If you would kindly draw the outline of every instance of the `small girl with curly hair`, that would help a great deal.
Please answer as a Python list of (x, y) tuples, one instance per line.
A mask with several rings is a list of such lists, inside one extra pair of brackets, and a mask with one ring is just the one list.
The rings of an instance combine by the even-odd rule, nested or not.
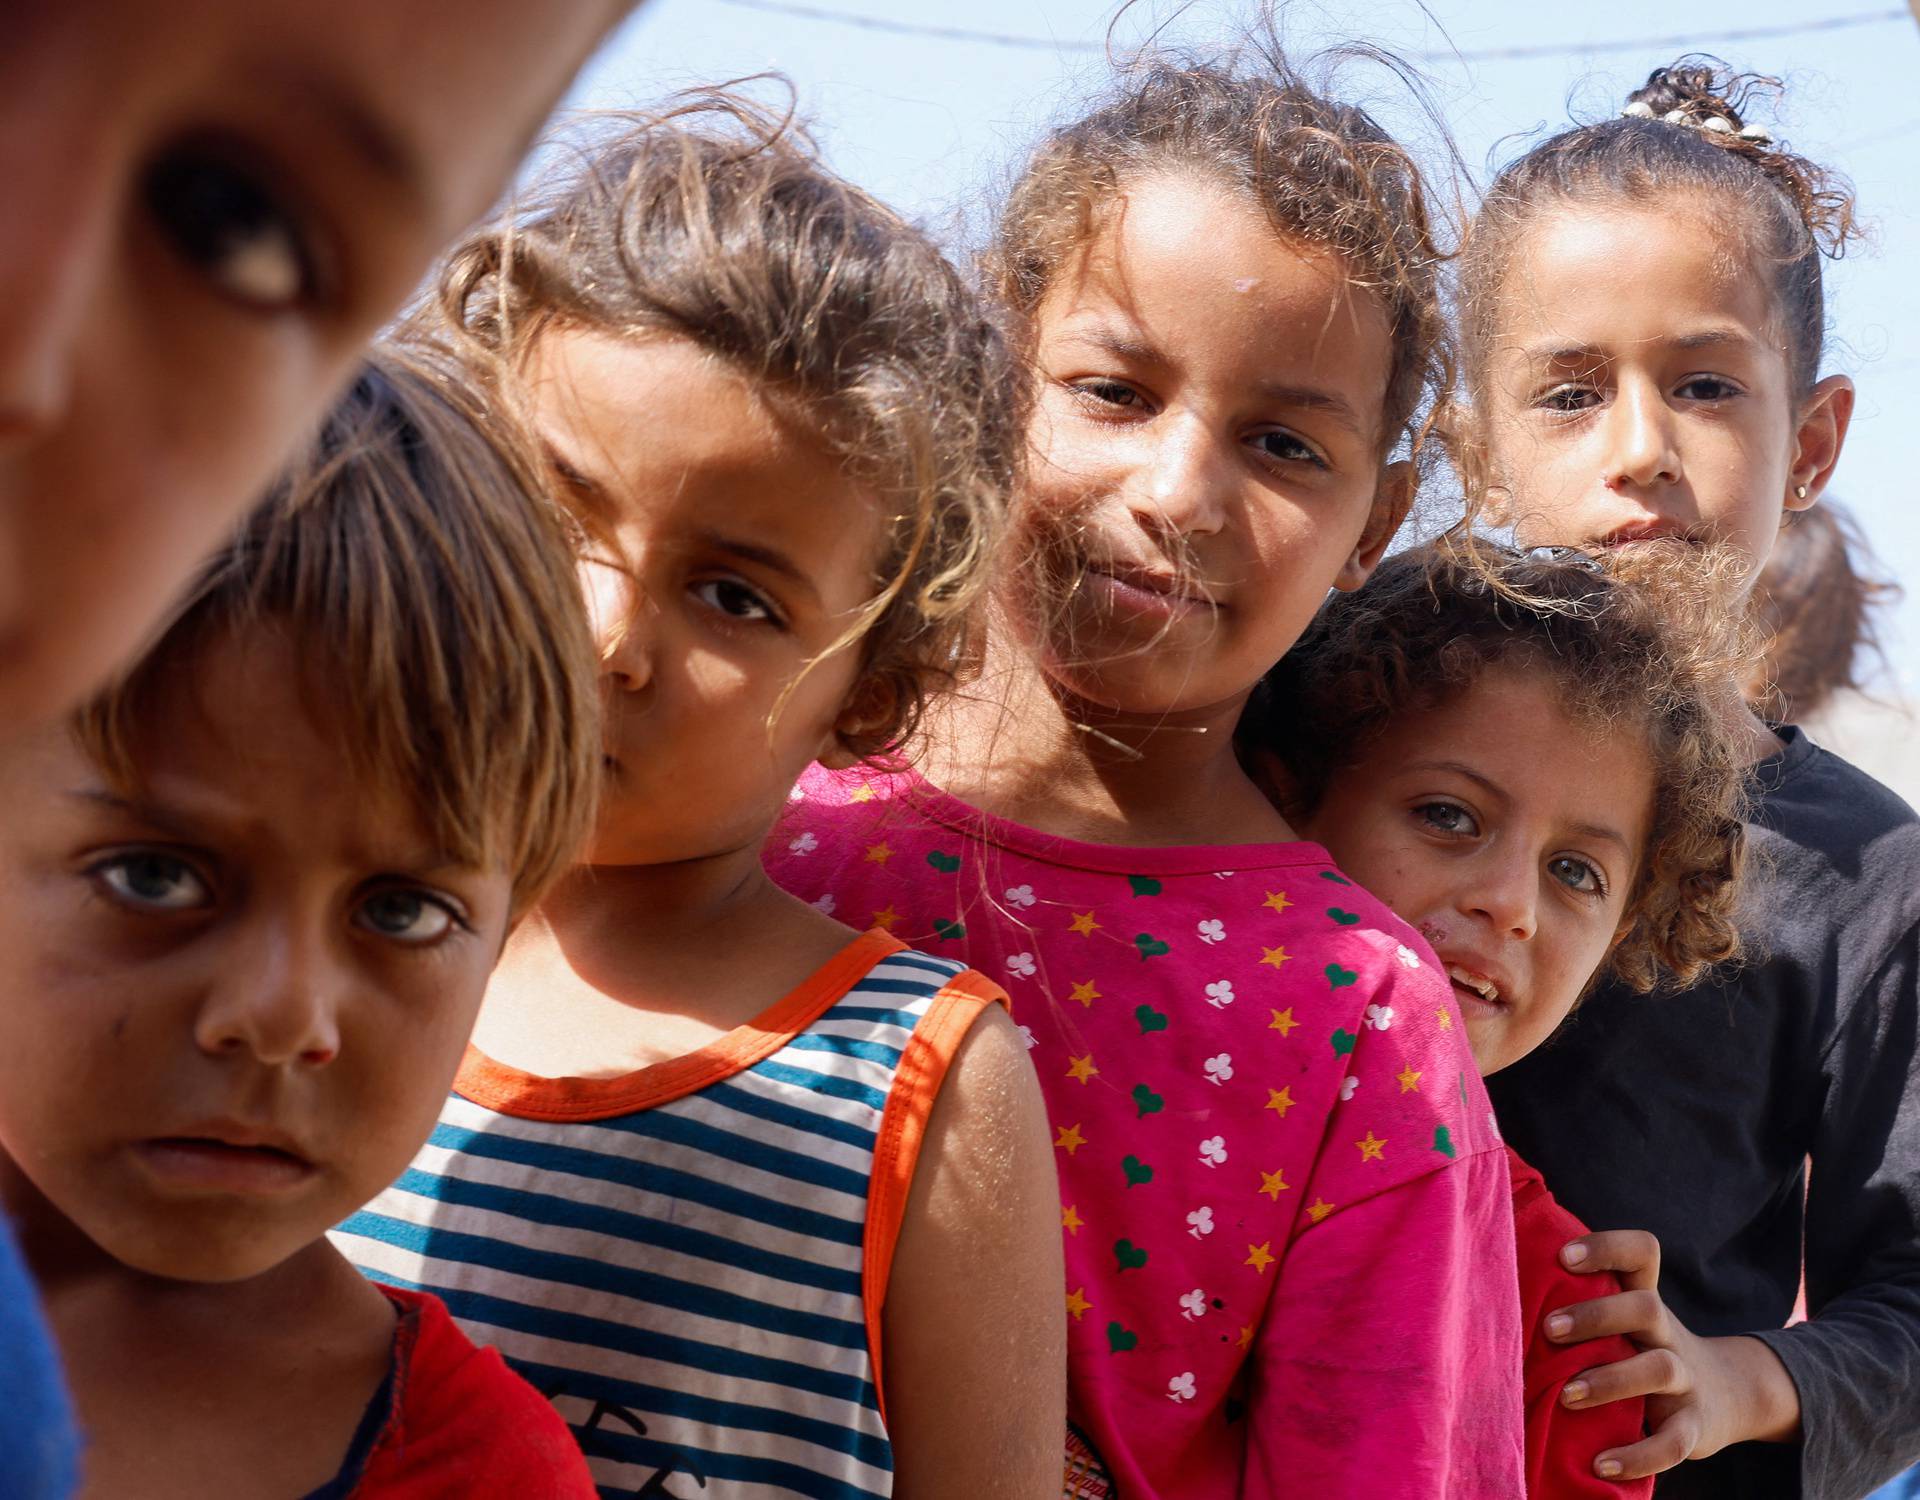
[[(1271, 777), (1288, 818), (1327, 846), (1343, 868), (1425, 936), (1442, 962), (1479, 1069), (1490, 1076), (1546, 1042), (1603, 972), (1635, 991), (1690, 982), (1738, 948), (1731, 915), (1743, 847), (1739, 744), (1719, 710), (1732, 685), (1730, 654), (1716, 642), (1674, 624), (1676, 614), (1714, 619), (1712, 582), (1673, 559), (1642, 559), (1627, 578), (1608, 576), (1586, 554), (1562, 549), (1487, 559), (1441, 545), (1391, 558), (1359, 595), (1336, 597), (1266, 682), (1239, 729), (1243, 756)], [(1651, 1479), (1619, 1484), (1595, 1473), (1601, 1453), (1640, 1439), (1644, 1406), (1638, 1399), (1578, 1410), (1560, 1406), (1561, 1389), (1588, 1366), (1632, 1357), (1624, 1338), (1566, 1347), (1544, 1337), (1545, 1318), (1595, 1291), (1561, 1265), (1560, 1250), (1587, 1230), (1553, 1199), (1541, 1177), (1509, 1148), (1526, 1341), (1527, 1493), (1535, 1497), (1649, 1495)], [(1398, 1083), (1411, 1090), (1428, 1084), (1410, 1070)]]
[(1037, 398), (1008, 562), (982, 621), (978, 677), (932, 712), (915, 764), (815, 769), (767, 852), (773, 875), (794, 892), (974, 963), (1010, 986), (1050, 1110), (1067, 1265), (1070, 1494), (1217, 1500), (1240, 1495), (1508, 1495), (1522, 1485), (1521, 1352), (1506, 1161), (1445, 980), (1422, 940), (1279, 815), (1235, 760), (1232, 732), (1248, 696), (1333, 590), (1361, 587), (1410, 503), (1425, 416), (1447, 379), (1449, 346), (1437, 294), (1439, 251), (1416, 164), (1364, 111), (1319, 92), (1264, 47), (1231, 60), (1150, 56), (1121, 74), (1099, 107), (1051, 133), (1026, 167), (1001, 215), (990, 269), (1025, 338)]
[(600, 808), (584, 855), (511, 938), (434, 1137), (397, 1184), (338, 1234), (350, 1258), (379, 1280), (437, 1291), (472, 1336), (501, 1350), (568, 1418), (604, 1494), (785, 1494), (1027, 1500), (1057, 1483), (1065, 1396), (1057, 1194), (1039, 1090), (1001, 989), (949, 957), (916, 953), (882, 930), (858, 934), (772, 885), (759, 852), (798, 775), (814, 759), (845, 766), (906, 731), (924, 693), (943, 679), (989, 552), (1020, 445), (1019, 388), (1004, 342), (954, 270), (919, 232), (821, 167), (803, 140), (738, 97), (703, 94), (588, 148), (514, 223), (485, 231), (456, 254), (443, 280), (445, 321), (503, 370), (502, 399), (526, 401), (580, 532), (607, 709)]
[[(1792, 727), (1731, 706), (1754, 788), (1749, 831), (1757, 867), (1739, 916), (1750, 962), (1649, 1004), (1607, 979), (1562, 1039), (1501, 1073), (1491, 1088), (1509, 1138), (1586, 1222), (1651, 1232), (1582, 1241), (1583, 1266), (1613, 1265), (1640, 1292), (1591, 1302), (1567, 1315), (1570, 1338), (1640, 1328), (1654, 1346), (1635, 1361), (1585, 1377), (1568, 1401), (1654, 1396), (1650, 1437), (1614, 1455), (1628, 1475), (1667, 1471), (1662, 1495), (1857, 1495), (1920, 1456), (1920, 1094), (1911, 1077), (1920, 1017), (1920, 819), (1893, 793)], [(1826, 323), (1821, 267), (1855, 236), (1846, 184), (1776, 141), (1749, 115), (1774, 84), (1686, 58), (1654, 72), (1617, 117), (1563, 131), (1523, 153), (1489, 187), (1461, 260), (1465, 385), (1471, 405), (1472, 467), (1523, 544), (1732, 548), (1752, 588), (1790, 515), (1818, 503), (1838, 460), (1855, 399), (1850, 379), (1821, 371)], [(1803, 1254), (1808, 1320), (1787, 1328), (1801, 1280)]]

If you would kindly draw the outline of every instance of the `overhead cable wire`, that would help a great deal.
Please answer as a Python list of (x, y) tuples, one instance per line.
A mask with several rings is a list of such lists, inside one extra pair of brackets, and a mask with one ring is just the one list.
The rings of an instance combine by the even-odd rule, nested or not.
[[(1902, 6), (1805, 21), (1686, 34), (1642, 37), (1571, 44), (1545, 44), (1479, 49), (1432, 51), (1410, 54), (1415, 60), (1432, 63), (1529, 60), (1561, 56), (1644, 51), (1668, 52), (1704, 45), (1777, 39), (1911, 20), (1909, 8)], [(1015, 49), (1060, 52), (1098, 52), (1106, 50), (1105, 41), (996, 32), (864, 14), (789, 0), (718, 0), (736, 8), (835, 24), (869, 31)]]

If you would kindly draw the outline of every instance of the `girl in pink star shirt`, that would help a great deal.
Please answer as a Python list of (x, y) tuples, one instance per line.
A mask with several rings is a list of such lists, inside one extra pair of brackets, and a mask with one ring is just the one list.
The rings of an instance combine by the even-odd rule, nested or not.
[(1520, 1344), (1507, 1168), (1448, 984), (1425, 942), (1291, 830), (1235, 761), (1232, 730), (1251, 689), (1300, 634), (1328, 590), (1361, 586), (1411, 503), (1421, 421), (1448, 368), (1423, 188), (1410, 158), (1362, 112), (1314, 93), (1271, 55), (1221, 65), (1150, 61), (1129, 72), (1100, 107), (1047, 138), (1016, 185), (1001, 218), (990, 266), (1024, 333), (1036, 383), (1030, 464), (1006, 571), (983, 632), (980, 680), (930, 713), (917, 770), (814, 770), (768, 848), (775, 878), (836, 914), (969, 962), (1008, 987), (1047, 1100), (1061, 1181), (1069, 1336), (1069, 1494), (1505, 1497), (1523, 1489)]

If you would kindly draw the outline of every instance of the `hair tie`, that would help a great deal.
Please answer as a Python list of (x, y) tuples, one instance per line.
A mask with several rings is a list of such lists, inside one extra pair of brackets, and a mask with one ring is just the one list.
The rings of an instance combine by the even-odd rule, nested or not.
[(1694, 114), (1684, 106), (1671, 109), (1664, 114), (1657, 114), (1651, 105), (1641, 100), (1634, 100), (1625, 105), (1621, 112), (1622, 117), (1651, 121), (1656, 119), (1671, 125), (1708, 131), (1716, 134), (1735, 136), (1739, 139), (1760, 146), (1772, 145), (1772, 136), (1765, 128), (1753, 123), (1737, 127), (1730, 116), (1718, 114)]

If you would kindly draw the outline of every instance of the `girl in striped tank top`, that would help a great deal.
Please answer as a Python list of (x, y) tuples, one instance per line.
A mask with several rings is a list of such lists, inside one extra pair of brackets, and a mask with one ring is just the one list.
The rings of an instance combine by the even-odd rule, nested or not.
[(1037, 1082), (1000, 990), (959, 963), (912, 952), (880, 930), (859, 935), (773, 885), (759, 866), (761, 844), (809, 762), (848, 766), (898, 739), (954, 656), (1015, 465), (1022, 426), (1009, 354), (957, 275), (920, 234), (817, 164), (806, 142), (739, 99), (708, 93), (591, 146), (515, 223), (480, 233), (449, 262), (436, 314), (531, 412), (584, 541), (582, 571), (602, 648), (607, 717), (604, 794), (585, 856), (508, 942), (470, 1051), (428, 1144), (394, 1187), (336, 1232), (340, 1247), (374, 1279), (438, 1293), (471, 1336), (498, 1348), (570, 1422), (604, 1496), (1034, 1496), (1058, 1486), (1065, 1396), (1057, 1190)]

